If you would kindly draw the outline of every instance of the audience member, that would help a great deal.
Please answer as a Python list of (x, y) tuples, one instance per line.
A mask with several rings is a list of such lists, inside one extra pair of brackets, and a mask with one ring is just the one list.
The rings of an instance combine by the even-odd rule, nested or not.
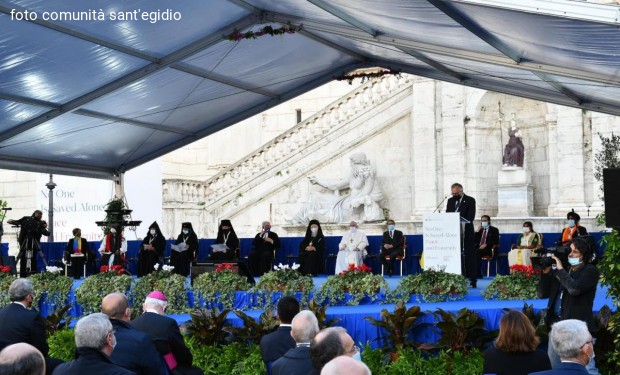
[(481, 223), (476, 232), (475, 238), (477, 262), (477, 278), (482, 278), (481, 270), (482, 264), (482, 257), (495, 258), (497, 250), (499, 247), (499, 243), (500, 237), (498, 228), (491, 225), (491, 218), (487, 215), (481, 215)]
[(388, 230), (383, 233), (380, 257), (383, 265), (387, 270), (388, 276), (392, 276), (396, 257), (404, 255), (404, 251), (405, 239), (402, 231), (396, 230), (395, 227), (395, 221), (391, 219), (387, 221), (387, 228)]
[(262, 230), (255, 237), (252, 243), (252, 249), (248, 256), (248, 262), (251, 270), (254, 276), (261, 276), (265, 273), (271, 271), (271, 264), (275, 256), (275, 252), (280, 246), (280, 241), (278, 235), (274, 232), (271, 231), (271, 225), (269, 221), (264, 221), (262, 224)]
[(112, 362), (138, 374), (147, 375), (164, 375), (164, 364), (151, 339), (147, 334), (134, 328), (129, 324), (130, 320), (131, 311), (128, 304), (127, 297), (121, 293), (112, 293), (103, 298), (102, 303), (102, 312), (108, 316), (115, 332), (117, 345), (110, 357)]
[(310, 347), (310, 356), (312, 361), (313, 369), (308, 375), (319, 375), (326, 363), (339, 356), (344, 355), (360, 359), (360, 355), (359, 348), (356, 347), (353, 340), (344, 328), (340, 327), (331, 327), (323, 330), (318, 333), (313, 340)]
[(116, 345), (115, 333), (111, 324), (107, 316), (102, 313), (94, 313), (80, 319), (75, 326), (76, 359), (70, 362), (59, 365), (54, 371), (52, 375), (126, 375), (136, 374), (113, 363), (109, 358), (113, 351)]
[(277, 330), (262, 337), (260, 343), (261, 355), (263, 360), (269, 369), (272, 363), (281, 357), (290, 349), (295, 348), (295, 341), (291, 335), (291, 325), (292, 319), (300, 312), (300, 304), (294, 297), (288, 296), (284, 296), (278, 301), (277, 308), (277, 317), (280, 322), (280, 325)]
[(46, 371), (45, 360), (40, 351), (31, 345), (26, 343), (16, 343), (8, 346), (1, 351), (0, 352), (0, 374), (5, 375), (44, 375)]
[(213, 251), (210, 256), (211, 259), (215, 261), (229, 261), (239, 256), (240, 242), (230, 220), (222, 220), (220, 224), (215, 242), (215, 244), (226, 245), (226, 248), (221, 251)]
[(193, 355), (185, 344), (184, 340), (177, 323), (174, 319), (163, 315), (167, 306), (167, 299), (161, 291), (153, 291), (147, 296), (143, 305), (144, 313), (132, 321), (131, 325), (135, 328), (149, 335), (159, 353), (163, 356), (170, 371), (172, 371), (186, 375), (203, 374), (202, 370), (193, 366)]
[(356, 221), (351, 221), (350, 226), (350, 230), (344, 234), (340, 243), (339, 244), (339, 250), (336, 261), (335, 274), (339, 274), (343, 271), (348, 270), (351, 264), (358, 266), (363, 263), (363, 259), (366, 254), (366, 248), (369, 244), (366, 234), (358, 229), (358, 225)]
[(325, 365), (321, 371), (320, 375), (371, 375), (370, 369), (362, 362), (358, 360), (352, 358), (348, 356), (338, 356), (330, 361)]
[(524, 265), (528, 266), (531, 265), (531, 261), (532, 251), (542, 247), (542, 235), (534, 231), (533, 225), (531, 221), (524, 221), (522, 232), (518, 238), (517, 243), (512, 245), (512, 248), (508, 255), (509, 265)]
[(292, 320), (292, 326), (291, 335), (295, 341), (296, 347), (288, 350), (283, 356), (274, 362), (271, 368), (271, 375), (307, 375), (312, 369), (312, 363), (309, 352), (310, 348), (310, 343), (319, 331), (318, 321), (314, 313), (308, 310), (305, 310), (298, 313)]
[(564, 375), (591, 374), (586, 367), (587, 364), (592, 362), (595, 354), (594, 349), (593, 339), (585, 322), (574, 319), (567, 319), (554, 324), (550, 334), (550, 342), (555, 348), (560, 358), (561, 362), (554, 366), (552, 370), (533, 373), (531, 375)]
[(325, 249), (325, 239), (319, 220), (311, 220), (308, 225), (305, 236), (299, 246), (299, 253), (300, 267), (299, 271), (304, 275), (311, 275), (316, 276), (322, 272)]
[(484, 356), (483, 374), (510, 375), (526, 375), (535, 371), (541, 371), (551, 369), (551, 365), (546, 352), (537, 348), (539, 343), (539, 339), (536, 335), (535, 329), (529, 320), (522, 312), (515, 310), (509, 310), (502, 318), (500, 322), (499, 335), (495, 342), (495, 347), (490, 348), (485, 351)]

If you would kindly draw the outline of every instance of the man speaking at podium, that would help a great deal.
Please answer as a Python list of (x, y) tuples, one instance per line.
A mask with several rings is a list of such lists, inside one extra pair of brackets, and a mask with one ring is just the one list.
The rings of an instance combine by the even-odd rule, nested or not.
[(452, 197), (448, 199), (447, 203), (446, 212), (459, 212), (461, 219), (461, 223), (466, 222), (462, 227), (463, 254), (464, 274), (470, 281), (470, 287), (477, 288), (477, 258), (475, 250), (475, 235), (473, 223), (476, 213), (476, 203), (474, 198), (464, 194), (462, 185), (458, 183), (454, 183), (451, 187)]

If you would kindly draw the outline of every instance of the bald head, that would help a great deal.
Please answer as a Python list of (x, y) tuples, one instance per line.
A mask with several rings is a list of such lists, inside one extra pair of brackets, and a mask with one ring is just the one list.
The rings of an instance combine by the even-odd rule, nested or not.
[(321, 371), (320, 375), (371, 375), (371, 371), (364, 363), (354, 359), (348, 356), (339, 356), (326, 363)]
[(124, 294), (120, 293), (111, 293), (104, 297), (102, 301), (102, 312), (110, 318), (108, 319), (116, 319), (125, 321), (129, 322), (130, 318), (129, 306), (128, 303), (127, 298)]
[(292, 323), (291, 335), (296, 343), (310, 343), (319, 331), (318, 321), (315, 314), (308, 310), (304, 310), (300, 312), (293, 318)]
[(18, 344), (9, 345), (0, 352), (0, 373), (4, 375), (45, 375), (45, 361), (43, 355), (36, 348), (29, 344), (25, 343), (16, 343)]

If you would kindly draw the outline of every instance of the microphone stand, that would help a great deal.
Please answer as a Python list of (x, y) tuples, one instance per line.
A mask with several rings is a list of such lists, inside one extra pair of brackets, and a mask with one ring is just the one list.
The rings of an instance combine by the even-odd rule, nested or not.
[(439, 207), (441, 206), (448, 197), (449, 196), (445, 196), (443, 199), (437, 206), (433, 212), (433, 213), (438, 212)]

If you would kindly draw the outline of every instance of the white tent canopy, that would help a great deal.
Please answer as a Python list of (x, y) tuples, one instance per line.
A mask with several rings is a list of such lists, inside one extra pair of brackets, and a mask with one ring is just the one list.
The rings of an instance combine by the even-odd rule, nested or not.
[[(0, 168), (25, 170), (104, 178), (110, 178), (283, 102), (357, 68), (377, 66), (426, 77), (554, 103), (620, 115), (620, 37), (617, 6), (561, 0), (452, 0), (133, 0), (0, 0)], [(298, 33), (236, 41), (225, 38), (235, 31), (257, 31), (268, 25), (277, 28), (288, 23), (301, 29)], [(37, 20), (15, 20), (28, 10)], [(173, 15), (182, 19), (169, 21), (149, 17)], [(117, 20), (119, 15), (132, 17), (137, 14), (138, 20)]]

